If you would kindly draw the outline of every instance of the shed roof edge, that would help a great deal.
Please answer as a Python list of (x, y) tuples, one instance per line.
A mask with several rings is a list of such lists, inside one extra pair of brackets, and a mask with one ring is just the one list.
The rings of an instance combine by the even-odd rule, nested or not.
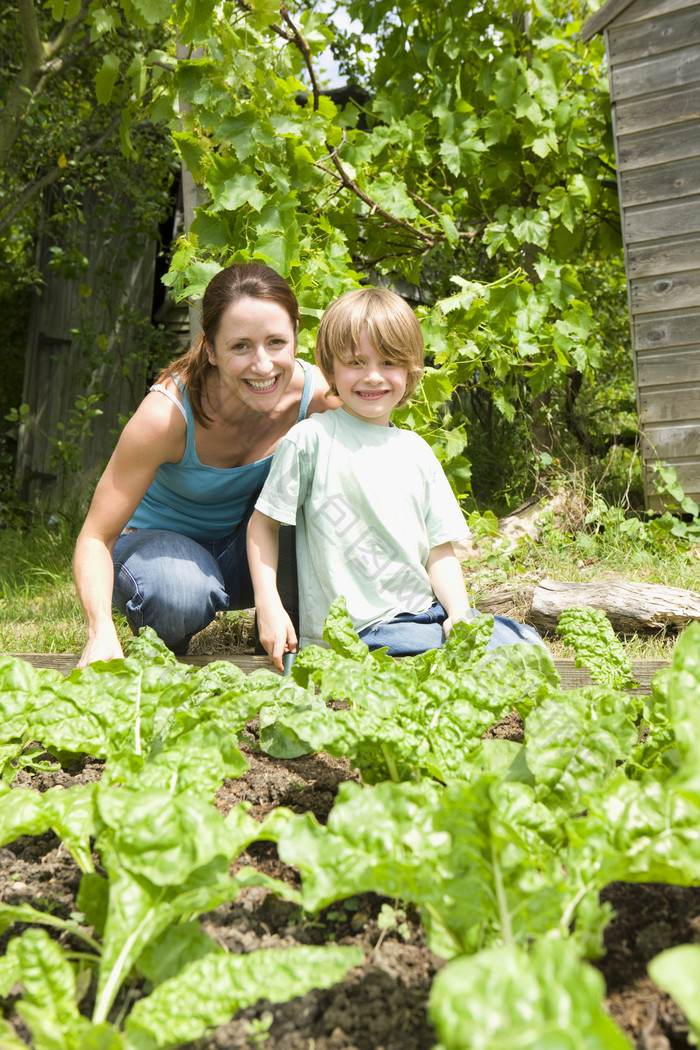
[(582, 25), (579, 36), (582, 41), (586, 42), (605, 29), (610, 22), (627, 8), (634, 0), (608, 0), (599, 9), (586, 19)]

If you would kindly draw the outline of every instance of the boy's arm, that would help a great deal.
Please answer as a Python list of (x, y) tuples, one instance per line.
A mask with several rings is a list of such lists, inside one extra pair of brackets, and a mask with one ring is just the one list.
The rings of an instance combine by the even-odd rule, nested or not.
[(472, 617), (469, 601), (460, 563), (450, 541), (431, 548), (427, 559), (426, 568), (432, 589), (436, 597), (448, 614), (443, 626), (445, 637), (449, 636), (453, 624), (458, 621), (470, 621)]
[(279, 551), (279, 522), (254, 509), (247, 528), (247, 549), (249, 566), (253, 585), (257, 624), (260, 641), (278, 671), (283, 671), (282, 657), (285, 651), (296, 651), (297, 639), (293, 624), (282, 604), (277, 587), (277, 570)]

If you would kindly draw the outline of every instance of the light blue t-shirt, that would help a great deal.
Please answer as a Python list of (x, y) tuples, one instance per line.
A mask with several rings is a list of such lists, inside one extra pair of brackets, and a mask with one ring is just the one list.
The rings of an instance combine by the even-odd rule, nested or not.
[[(127, 525), (126, 529), (166, 529), (204, 542), (228, 536), (245, 518), (267, 478), (272, 460), (272, 454), (252, 463), (232, 468), (219, 468), (201, 463), (197, 457), (194, 439), (194, 420), (187, 391), (182, 383), (178, 383), (187, 427), (186, 449), (179, 463), (161, 463), (151, 484)], [(306, 376), (297, 420), (305, 419), (314, 384), (312, 369), (306, 362), (299, 360)]]
[(354, 626), (357, 631), (405, 612), (416, 613), (426, 610), (435, 599), (425, 566), (431, 548), (464, 538), (469, 532), (464, 516), (431, 446), (412, 431), (376, 425), (356, 418), (342, 409), (313, 416), (294, 426), (280, 442), (267, 480), (255, 508), (282, 524), (295, 524), (299, 587), (300, 645), (322, 644), (323, 623), (332, 600), (343, 594)]

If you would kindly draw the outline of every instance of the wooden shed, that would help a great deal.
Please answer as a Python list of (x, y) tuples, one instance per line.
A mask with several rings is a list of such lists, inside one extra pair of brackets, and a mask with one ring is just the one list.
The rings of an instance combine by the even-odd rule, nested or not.
[(651, 481), (655, 462), (672, 464), (686, 493), (700, 503), (700, 0), (608, 0), (582, 27), (581, 36), (584, 41), (604, 32), (607, 54), (633, 350), (647, 503), (656, 510), (661, 506)]
[[(145, 394), (150, 366), (147, 333), (153, 311), (157, 243), (130, 226), (126, 216), (122, 225), (107, 232), (95, 202), (88, 196), (84, 203), (82, 221), (75, 220), (69, 225), (67, 240), (84, 260), (77, 273), (64, 272), (51, 265), (50, 242), (42, 235), (37, 246), (37, 266), (44, 279), (34, 297), (30, 317), (22, 399), (29, 413), (19, 431), (16, 466), (22, 497), (32, 506), (37, 499), (53, 506), (81, 503), (113, 448), (124, 419), (134, 411)], [(179, 308), (167, 295), (154, 319), (165, 328), (172, 342), (172, 357), (190, 341), (186, 304)], [(81, 409), (80, 398), (99, 392), (100, 399), (94, 406), (100, 413), (91, 420)]]

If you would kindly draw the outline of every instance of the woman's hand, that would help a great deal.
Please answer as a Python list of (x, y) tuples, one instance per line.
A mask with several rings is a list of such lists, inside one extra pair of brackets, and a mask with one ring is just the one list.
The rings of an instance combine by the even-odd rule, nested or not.
[(89, 664), (99, 661), (108, 661), (123, 657), (123, 651), (114, 626), (110, 625), (111, 629), (104, 630), (101, 635), (97, 635), (89, 638), (77, 665), (78, 668), (86, 668)]
[(277, 670), (283, 672), (283, 654), (288, 651), (295, 652), (297, 647), (297, 638), (294, 626), (289, 616), (281, 603), (271, 603), (267, 605), (256, 606), (256, 617), (258, 636), (263, 647)]

